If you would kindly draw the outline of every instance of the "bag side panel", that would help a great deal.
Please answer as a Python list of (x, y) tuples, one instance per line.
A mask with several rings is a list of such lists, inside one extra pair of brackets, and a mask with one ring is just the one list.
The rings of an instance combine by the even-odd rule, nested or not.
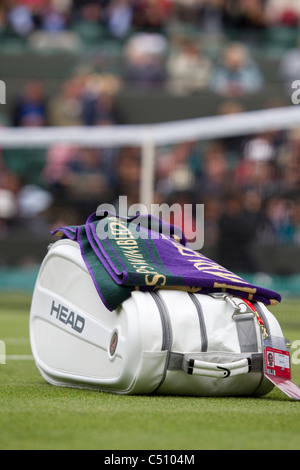
[[(141, 359), (141, 349), (138, 316), (134, 303), (131, 298), (130, 319), (122, 308), (112, 312), (108, 311), (98, 296), (91, 278), (81, 258), (79, 247), (75, 242), (67, 241), (60, 241), (51, 248), (42, 265), (36, 284), (33, 296), (30, 318), (30, 334), (32, 350), (38, 367), (49, 380), (50, 384), (54, 382), (58, 385), (86, 386), (103, 390), (116, 389), (126, 391), (130, 389), (137, 373)], [(115, 351), (111, 350), (113, 338), (116, 342)]]

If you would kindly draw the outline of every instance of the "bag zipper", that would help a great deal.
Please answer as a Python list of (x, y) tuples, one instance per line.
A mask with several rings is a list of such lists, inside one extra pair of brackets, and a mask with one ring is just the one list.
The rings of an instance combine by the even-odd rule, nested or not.
[(168, 311), (166, 306), (163, 300), (157, 292), (151, 291), (150, 293), (157, 306), (160, 315), (162, 326), (162, 344), (161, 351), (167, 351), (166, 359), (163, 373), (160, 382), (153, 392), (154, 394), (162, 386), (166, 378), (170, 360), (172, 343), (173, 342), (172, 333), (171, 323)]
[(189, 292), (189, 296), (196, 308), (199, 320), (200, 329), (201, 343), (201, 352), (207, 352), (208, 348), (208, 339), (203, 310), (201, 304), (198, 299), (194, 294), (190, 293)]
[(161, 298), (158, 293), (152, 291), (150, 293), (156, 304), (160, 315), (162, 326), (162, 346), (160, 350), (165, 351), (170, 349), (172, 345), (172, 333), (169, 315), (166, 307), (165, 304)]

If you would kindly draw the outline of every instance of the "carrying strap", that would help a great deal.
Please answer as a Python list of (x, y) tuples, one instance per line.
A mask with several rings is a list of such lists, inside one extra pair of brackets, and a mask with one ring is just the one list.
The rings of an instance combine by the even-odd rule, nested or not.
[(255, 324), (255, 320), (253, 314), (235, 314), (234, 318), (236, 325), (237, 333), (241, 351), (241, 353), (258, 351), (258, 344), (256, 331)]
[[(231, 353), (229, 361), (223, 362), (224, 354), (222, 360), (216, 362), (216, 357), (212, 361), (212, 353), (207, 353), (208, 345), (208, 341), (202, 309), (200, 303), (195, 295), (188, 294), (196, 307), (199, 318), (200, 333), (204, 334), (205, 338), (202, 337), (202, 352), (189, 354), (171, 352), (171, 348), (172, 340), (168, 341), (168, 347), (163, 348), (168, 350), (168, 356), (163, 382), (165, 378), (167, 371), (175, 371), (182, 370), (188, 374), (206, 377), (221, 378), (225, 378), (247, 374), (251, 372), (263, 372), (263, 354), (259, 353), (258, 342), (256, 327), (256, 310), (252, 303), (239, 298), (237, 304), (233, 298), (227, 294), (212, 294), (214, 298), (227, 301), (234, 309), (232, 317), (236, 325), (241, 353)], [(158, 306), (162, 317), (168, 318), (167, 324), (170, 326), (169, 318), (167, 309), (162, 301)], [(159, 297), (159, 295), (152, 293), (152, 297)], [(165, 329), (165, 322), (163, 322), (163, 333)], [(172, 337), (168, 335), (169, 339)]]
[[(263, 372), (263, 354), (258, 352), (259, 350), (256, 321), (260, 319), (253, 304), (242, 299), (239, 299), (237, 304), (233, 297), (226, 294), (212, 294), (214, 298), (227, 301), (234, 309), (232, 316), (235, 323), (241, 352), (231, 356), (229, 361), (222, 362), (220, 361), (216, 362), (208, 359), (212, 354), (207, 355), (207, 340), (205, 351), (191, 354), (170, 353), (168, 366), (168, 370), (182, 370), (190, 375), (196, 375), (205, 377), (224, 378), (246, 374), (253, 372)], [(200, 323), (200, 330), (205, 326), (204, 319)], [(189, 295), (195, 302), (196, 296)]]
[(243, 357), (237, 360), (229, 362), (213, 362), (205, 361), (205, 358), (203, 354), (199, 354), (185, 355), (177, 353), (171, 353), (168, 370), (182, 370), (188, 374), (191, 375), (203, 376), (217, 378), (226, 378), (250, 373), (251, 372), (261, 372), (263, 369), (263, 355), (260, 353), (253, 354), (247, 357)]

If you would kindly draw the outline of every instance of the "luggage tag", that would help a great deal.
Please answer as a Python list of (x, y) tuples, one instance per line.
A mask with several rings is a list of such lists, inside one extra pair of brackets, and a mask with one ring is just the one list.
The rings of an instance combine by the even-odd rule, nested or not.
[(300, 390), (296, 384), (291, 379), (291, 362), (288, 341), (283, 338), (277, 337), (269, 337), (264, 340), (264, 375), (276, 386), (292, 399), (300, 400)]
[(289, 340), (278, 336), (271, 336), (268, 334), (263, 320), (252, 303), (247, 300), (243, 300), (247, 304), (255, 315), (262, 332), (263, 342), (263, 346), (264, 376), (268, 379), (289, 397), (295, 400), (300, 400), (300, 388), (291, 380), (291, 359), (289, 345)]

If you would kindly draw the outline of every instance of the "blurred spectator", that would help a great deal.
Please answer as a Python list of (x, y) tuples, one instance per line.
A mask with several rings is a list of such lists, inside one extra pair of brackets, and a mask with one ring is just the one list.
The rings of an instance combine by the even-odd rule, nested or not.
[(170, 212), (166, 214), (154, 214), (155, 216), (160, 217), (167, 223), (180, 228), (186, 237), (188, 244), (197, 242), (196, 235), (200, 238), (200, 231), (205, 230), (199, 219), (198, 221), (194, 212), (195, 204), (194, 192), (188, 189), (176, 191), (170, 194), (166, 201), (161, 202), (161, 204), (166, 202), (170, 209)]
[(195, 175), (192, 170), (191, 163), (196, 151), (194, 142), (184, 142), (173, 145), (165, 151), (161, 152), (158, 156), (157, 161), (156, 175), (157, 179), (157, 189), (160, 194), (167, 197), (176, 192), (176, 193), (190, 191), (194, 190), (195, 180)]
[(271, 161), (248, 159), (244, 157), (236, 167), (234, 173), (234, 181), (239, 188), (243, 190), (251, 189), (257, 191), (264, 199), (278, 190), (278, 182), (274, 164)]
[(17, 205), (15, 195), (10, 191), (6, 189), (2, 189), (0, 186), (0, 239), (7, 236), (7, 230), (11, 220), (15, 219), (17, 215)]
[(47, 188), (49, 188), (54, 195), (58, 194), (59, 196), (64, 195), (64, 181), (67, 176), (69, 170), (69, 166), (75, 157), (78, 148), (68, 145), (60, 145), (58, 144), (51, 147), (47, 154), (44, 170), (43, 168), (42, 178)]
[(287, 243), (291, 243), (293, 240), (294, 231), (291, 218), (291, 201), (290, 201), (279, 194), (273, 196), (266, 200), (264, 216), (262, 227), (260, 231), (260, 239), (265, 242), (273, 244)]
[[(31, 229), (36, 222), (34, 219), (38, 217), (42, 213), (48, 209), (51, 205), (53, 200), (51, 193), (46, 190), (39, 187), (39, 186), (31, 184), (27, 184), (22, 187), (18, 193), (18, 209), (19, 217), (25, 219), (30, 219), (31, 223)], [(40, 228), (40, 224), (37, 224), (38, 228)]]
[[(70, 14), (70, 12), (73, 6), (74, 0), (51, 0), (51, 4), (55, 10), (59, 11), (67, 16), (71, 15)], [(29, 0), (32, 1), (36, 1), (34, 0)], [(42, 0), (37, 0), (40, 1)]]
[(179, 41), (176, 49), (170, 56), (167, 62), (167, 68), (168, 78), (167, 89), (172, 93), (179, 95), (184, 95), (202, 90), (207, 87), (210, 78), (212, 65), (210, 60), (205, 56), (200, 45), (196, 42), (188, 39), (184, 39)]
[(117, 115), (114, 108), (114, 103), (113, 98), (109, 93), (102, 92), (98, 94), (90, 94), (88, 93), (83, 95), (82, 106), (82, 116), (83, 124), (88, 126), (95, 125), (110, 125), (117, 124)]
[(243, 193), (232, 191), (228, 193), (223, 201), (222, 208), (222, 212), (220, 216), (218, 228), (219, 232), (218, 243), (218, 259), (219, 263), (231, 271), (236, 272), (252, 272), (256, 271), (256, 265), (253, 250), (254, 244), (256, 240), (257, 231), (256, 214), (253, 216), (243, 208)]
[(293, 243), (299, 246), (300, 242), (300, 205), (299, 194), (297, 198), (292, 200), (291, 203), (291, 221), (293, 229)]
[(0, 34), (3, 33), (5, 33), (6, 25), (6, 14), (5, 10), (3, 6), (0, 6)]
[(277, 161), (278, 151), (276, 139), (277, 133), (265, 132), (252, 137), (247, 140), (243, 152), (243, 156), (236, 168), (235, 174), (236, 182), (240, 187), (245, 189), (249, 188), (256, 189), (264, 197), (268, 197), (278, 190), (279, 186), (277, 170)]
[(62, 84), (60, 92), (49, 101), (49, 124), (52, 126), (78, 126), (82, 125), (82, 101), (81, 103), (82, 92), (84, 84), (80, 77), (73, 77)]
[(10, 224), (13, 223), (18, 214), (17, 201), (17, 197), (16, 197), (21, 185), (20, 180), (16, 174), (6, 168), (5, 164), (0, 153), (0, 238), (1, 238), (7, 235), (7, 230)]
[(197, 7), (197, 11), (200, 30), (206, 34), (219, 34), (223, 33), (224, 28), (225, 12), (225, 8), (226, 0), (203, 0), (200, 2), (196, 3)]
[(268, 26), (265, 9), (265, 0), (226, 0), (225, 5), (225, 23), (231, 34), (235, 35), (239, 40), (248, 44), (249, 46), (254, 45), (259, 45), (259, 42), (262, 38), (262, 32), (263, 34)]
[(222, 198), (228, 188), (228, 185), (231, 183), (229, 165), (224, 148), (220, 142), (210, 142), (204, 151), (202, 174), (199, 186), (202, 195), (209, 194), (207, 195), (212, 195)]
[(279, 182), (279, 187), (282, 192), (291, 198), (295, 198), (299, 197), (300, 193), (300, 166), (299, 157), (297, 158), (293, 155), (291, 155), (290, 158), (287, 156), (283, 165), (281, 169), (281, 178)]
[(190, 24), (194, 25), (197, 24), (198, 16), (197, 12), (199, 7), (198, 0), (174, 0), (174, 4), (175, 22), (183, 25), (186, 24)]
[(296, 27), (299, 25), (300, 13), (300, 4), (298, 0), (267, 0), (266, 6), (266, 10), (267, 20), (269, 25), (275, 25), (273, 24), (282, 25)]
[(173, 4), (172, 0), (137, 0), (133, 2), (133, 6), (134, 5), (132, 23), (133, 28), (142, 31), (149, 32), (164, 33), (167, 21), (171, 13), (173, 8)]
[(142, 89), (152, 89), (163, 85), (166, 79), (165, 62), (167, 51), (167, 41), (162, 35), (154, 33), (137, 33), (129, 39), (125, 46), (125, 61), (123, 75), (124, 80), (129, 84), (134, 87)]
[(113, 36), (117, 38), (121, 38), (125, 36), (130, 32), (132, 24), (133, 10), (133, 4), (132, 0), (112, 0), (110, 3), (106, 12), (107, 18), (108, 32)]
[(100, 203), (112, 200), (113, 194), (111, 176), (107, 170), (106, 154), (104, 149), (88, 148), (77, 148), (65, 146), (55, 146), (48, 155), (48, 159), (43, 174), (44, 178), (52, 192), (55, 196), (56, 200), (68, 207), (76, 207), (76, 211), (80, 214), (82, 219), (86, 219), (90, 213), (94, 212)]
[[(225, 150), (229, 165), (231, 169), (236, 166), (242, 155), (243, 149), (245, 142), (248, 138), (248, 136), (239, 135), (235, 136), (224, 137), (220, 139), (220, 142), (223, 146)], [(243, 106), (239, 101), (226, 100), (222, 102), (218, 110), (218, 114), (221, 116), (228, 116), (238, 114), (245, 112), (245, 108)]]
[(103, 2), (95, 0), (73, 0), (74, 19), (76, 21), (81, 21), (87, 23), (96, 24), (100, 24), (103, 19)]
[[(75, 16), (79, 16), (81, 13), (82, 9), (83, 9), (88, 5), (96, 5), (103, 9), (109, 5), (111, 0), (71, 0), (72, 6), (71, 4), (72, 10)], [(56, 0), (59, 1), (61, 0)]]
[(250, 58), (247, 50), (241, 43), (235, 43), (226, 47), (221, 63), (215, 66), (212, 77), (211, 84), (211, 89), (215, 92), (225, 97), (240, 97), (260, 91), (263, 85), (263, 78), (257, 66)]
[(82, 112), (81, 117), (83, 125), (112, 125), (118, 123), (118, 117), (115, 105), (115, 96), (118, 92), (121, 86), (121, 82), (119, 78), (110, 74), (92, 74), (87, 78), (81, 94), (81, 110)]
[(14, 117), (13, 122), (15, 126), (29, 126), (40, 127), (46, 125), (48, 120), (45, 91), (42, 82), (38, 80), (29, 80), (25, 85), (21, 94), (18, 98), (14, 110)]
[(141, 150), (137, 147), (124, 147), (120, 149), (116, 162), (115, 180), (114, 188), (115, 196), (123, 195), (128, 197), (128, 206), (139, 203), (140, 182), (141, 170)]
[(41, 176), (45, 163), (46, 153), (44, 148), (32, 148), (24, 147), (22, 148), (8, 148), (3, 150), (3, 160), (7, 169), (18, 178), (22, 181), (22, 185), (29, 184), (42, 185)]
[(260, 161), (269, 162), (275, 159), (275, 148), (274, 144), (272, 140), (272, 134), (266, 132), (249, 139), (245, 146), (244, 151), (244, 155), (246, 159), (259, 162)]
[(106, 23), (105, 8), (109, 1), (94, 0), (80, 1), (74, 0), (70, 25), (72, 31), (80, 38), (82, 45), (88, 48), (91, 47), (97, 47), (101, 42), (105, 36), (107, 29)]
[(213, 194), (206, 194), (201, 197), (198, 202), (204, 204), (204, 215), (205, 219), (204, 224), (204, 240), (205, 248), (209, 248), (208, 249), (216, 247), (218, 242), (219, 236), (219, 229), (218, 227), (221, 210), (221, 207), (219, 197)]
[(298, 47), (294, 49), (287, 51), (283, 56), (280, 61), (279, 66), (279, 77), (283, 86), (284, 91), (287, 96), (291, 97), (293, 90), (292, 85), (295, 80), (299, 80), (300, 76), (300, 37), (298, 40)]
[(33, 30), (35, 25), (34, 24), (33, 18), (31, 10), (28, 6), (16, 3), (9, 11), (7, 17), (8, 21), (14, 32), (21, 36), (27, 37)]
[(277, 160), (277, 165), (280, 175), (280, 189), (282, 193), (287, 195), (291, 198), (297, 199), (300, 194), (300, 138), (299, 129), (295, 128), (288, 133), (286, 143), (280, 151)]
[(67, 19), (64, 13), (61, 10), (51, 5), (46, 9), (44, 10), (43, 15), (41, 19), (41, 29), (46, 32), (54, 34), (65, 30), (67, 26)]

